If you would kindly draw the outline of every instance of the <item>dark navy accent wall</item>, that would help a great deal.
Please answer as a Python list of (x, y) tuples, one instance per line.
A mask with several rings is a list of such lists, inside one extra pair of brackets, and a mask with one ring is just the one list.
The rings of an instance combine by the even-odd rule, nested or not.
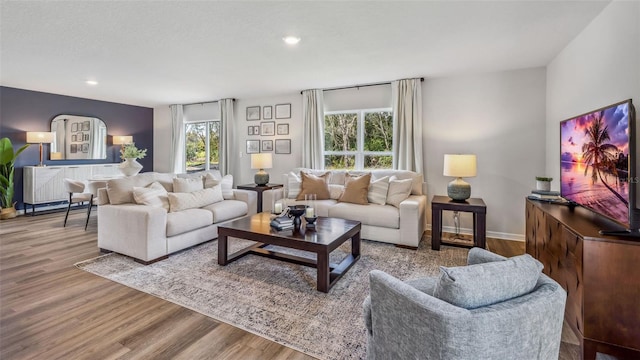
[[(107, 127), (107, 159), (101, 160), (49, 160), (49, 144), (43, 144), (43, 157), (45, 165), (95, 164), (120, 162), (119, 153), (120, 145), (113, 146), (111, 135), (132, 135), (137, 148), (147, 148), (147, 154), (145, 158), (138, 161), (144, 166), (143, 171), (153, 171), (153, 109), (149, 108), (60, 95), (0, 86), (0, 137), (8, 137), (16, 149), (25, 144), (27, 131), (50, 131), (51, 120), (58, 115), (63, 114), (97, 117), (104, 121)], [(16, 184), (14, 200), (18, 202), (16, 206), (22, 209), (23, 188), (22, 167), (26, 165), (36, 165), (39, 161), (39, 144), (32, 144), (19, 157), (16, 163), (15, 184)]]

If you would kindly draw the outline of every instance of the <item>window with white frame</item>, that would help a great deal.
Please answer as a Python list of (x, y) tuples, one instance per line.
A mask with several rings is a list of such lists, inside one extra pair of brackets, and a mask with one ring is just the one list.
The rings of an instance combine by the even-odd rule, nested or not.
[(213, 120), (211, 121), (189, 122), (185, 124), (185, 156), (186, 172), (193, 172), (212, 169), (218, 169), (219, 163), (220, 135), (220, 120)]
[(324, 163), (326, 169), (391, 169), (393, 162), (392, 144), (393, 138), (393, 114), (390, 108), (382, 109), (368, 109), (348, 111), (325, 112), (324, 123), (325, 146), (324, 153)]

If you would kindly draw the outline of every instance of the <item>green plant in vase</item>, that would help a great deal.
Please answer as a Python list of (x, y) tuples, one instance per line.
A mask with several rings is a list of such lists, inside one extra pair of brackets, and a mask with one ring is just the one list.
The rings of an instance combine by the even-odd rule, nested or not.
[(0, 202), (2, 209), (0, 213), (0, 219), (8, 219), (16, 216), (15, 203), (13, 200), (15, 191), (14, 184), (15, 163), (17, 156), (30, 145), (26, 144), (14, 152), (12, 143), (9, 138), (2, 138), (0, 141)]
[(146, 155), (147, 149), (138, 149), (135, 145), (135, 143), (124, 144), (120, 151), (121, 155), (121, 159), (125, 160), (119, 165), (120, 171), (126, 176), (132, 176), (137, 174), (144, 167), (135, 159), (143, 159)]

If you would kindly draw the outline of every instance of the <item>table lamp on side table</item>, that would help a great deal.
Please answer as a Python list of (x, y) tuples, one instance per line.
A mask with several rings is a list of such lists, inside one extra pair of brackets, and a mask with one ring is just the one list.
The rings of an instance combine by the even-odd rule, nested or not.
[(475, 177), (477, 173), (477, 166), (476, 155), (472, 154), (444, 154), (444, 168), (443, 175), (448, 176), (457, 177), (448, 184), (447, 191), (450, 198), (455, 201), (464, 201), (470, 198), (471, 192), (470, 184), (464, 181), (461, 177)]
[(54, 140), (54, 132), (26, 132), (26, 143), (39, 143), (39, 165), (40, 167), (44, 166), (43, 161), (43, 143), (52, 143)]
[(251, 154), (251, 169), (260, 169), (254, 176), (254, 181), (258, 186), (262, 186), (266, 185), (269, 181), (269, 174), (263, 169), (268, 169), (272, 168), (272, 153), (260, 153), (258, 154)]

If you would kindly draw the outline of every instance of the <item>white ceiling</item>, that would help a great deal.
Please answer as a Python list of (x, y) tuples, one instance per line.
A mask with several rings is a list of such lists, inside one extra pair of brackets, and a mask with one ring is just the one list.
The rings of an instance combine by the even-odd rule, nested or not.
[[(481, 72), (546, 66), (610, 1), (439, 1), (405, 2), (396, 1), (364, 2), (347, 1), (329, 2), (290, 1), (286, 2), (160, 2), (156, 1), (58, 2), (10, 2), (2, 0), (0, 11), (0, 85), (150, 107), (170, 104), (208, 101), (226, 97), (243, 98), (262, 97), (295, 92), (310, 88), (322, 88), (378, 82), (410, 77), (436, 77), (462, 73)], [(303, 39), (295, 48), (285, 45), (281, 37), (289, 34), (298, 36)], [(98, 80), (100, 85), (92, 87), (85, 84), (86, 79)]]

